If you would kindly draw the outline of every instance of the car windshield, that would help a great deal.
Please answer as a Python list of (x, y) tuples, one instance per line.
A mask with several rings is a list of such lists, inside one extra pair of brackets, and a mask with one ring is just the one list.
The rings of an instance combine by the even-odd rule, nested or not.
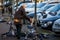
[(55, 5), (48, 5), (50, 4), (46, 5), (45, 6), (40, 9), (42, 10), (46, 10), (51, 7)]
[(60, 8), (60, 4), (58, 5), (56, 5), (52, 7), (45, 11), (55, 12), (59, 10)]
[(18, 2), (18, 7), (21, 3), (23, 2)]
[(26, 6), (26, 8), (33, 8), (34, 7), (34, 3), (28, 3)]
[(60, 9), (57, 13), (57, 16), (60, 16)]
[(38, 3), (37, 6), (37, 8), (40, 8), (46, 4), (47, 3)]
[(53, 9), (53, 7), (50, 8), (45, 11), (49, 11)]

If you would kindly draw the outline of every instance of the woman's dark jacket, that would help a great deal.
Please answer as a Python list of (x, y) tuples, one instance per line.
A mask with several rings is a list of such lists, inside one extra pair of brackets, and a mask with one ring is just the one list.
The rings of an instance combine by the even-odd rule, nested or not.
[[(27, 19), (29, 22), (30, 20), (26, 15), (25, 9), (22, 7), (20, 7), (18, 11), (16, 11), (14, 15), (14, 19), (18, 19), (20, 21), (18, 23), (22, 24), (21, 23), (22, 19)], [(17, 24), (17, 22), (14, 22), (14, 24)]]

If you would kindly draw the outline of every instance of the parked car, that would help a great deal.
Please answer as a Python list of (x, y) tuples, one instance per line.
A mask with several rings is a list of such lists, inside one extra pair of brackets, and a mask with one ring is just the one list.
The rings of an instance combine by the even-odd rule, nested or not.
[[(48, 6), (43, 7), (40, 9), (40, 11), (42, 15), (42, 20), (43, 18), (46, 18), (51, 16), (55, 16), (57, 14), (57, 11), (59, 11), (60, 10), (60, 7), (59, 6), (60, 4), (58, 4), (54, 2), (53, 3), (51, 2), (48, 4)], [(49, 8), (48, 8), (49, 5), (55, 5)], [(41, 11), (42, 9), (43, 11)], [(56, 9), (55, 8), (56, 8)], [(55, 9), (55, 10), (54, 10)], [(40, 19), (40, 18), (39, 19)]]
[[(42, 7), (38, 10), (36, 11), (37, 15), (37, 19), (39, 17), (41, 17), (43, 11), (44, 11), (53, 6), (54, 6), (56, 5), (47, 4), (46, 5)], [(36, 12), (30, 12), (28, 15), (28, 16), (33, 17), (34, 17), (34, 13)], [(41, 16), (38, 16), (39, 15)]]
[(40, 21), (39, 21), (42, 28), (52, 30), (52, 26), (55, 20), (56, 21), (58, 19), (60, 19), (60, 13), (56, 13), (58, 14), (56, 16), (52, 16), (44, 19), (40, 19)]
[[(60, 33), (60, 19), (57, 19), (54, 23), (52, 27), (52, 31), (56, 33)], [(60, 17), (60, 12), (59, 10), (57, 15), (59, 15)]]
[(60, 4), (58, 4), (46, 10), (45, 12), (47, 15), (47, 17), (53, 16), (57, 15), (54, 13), (58, 13), (56, 12), (60, 10)]
[[(34, 4), (32, 8), (27, 7), (25, 8), (26, 12), (34, 12), (35, 10), (35, 6)], [(47, 3), (37, 3), (37, 8), (36, 6), (37, 11)]]
[(29, 12), (28, 8), (33, 8), (34, 4), (35, 3), (21, 3), (19, 6), (15, 7), (14, 8), (15, 11), (17, 7), (17, 11), (22, 5), (26, 4), (26, 6), (25, 11), (27, 9)]
[[(35, 3), (34, 2), (32, 3), (22, 3), (22, 4), (18, 6), (18, 10), (19, 9), (21, 5), (26, 4), (27, 7), (25, 9), (26, 12), (32, 12), (33, 11), (34, 13), (35, 9)], [(37, 3), (37, 10), (40, 10), (38, 9), (42, 7), (47, 3)], [(13, 8), (16, 9), (16, 8), (17, 7)]]
[(46, 5), (40, 8), (39, 11), (41, 12), (45, 11), (51, 7), (56, 6), (51, 4), (46, 4)]
[(55, 21), (52, 27), (52, 31), (56, 33), (56, 34), (60, 34), (60, 19), (59, 19)]

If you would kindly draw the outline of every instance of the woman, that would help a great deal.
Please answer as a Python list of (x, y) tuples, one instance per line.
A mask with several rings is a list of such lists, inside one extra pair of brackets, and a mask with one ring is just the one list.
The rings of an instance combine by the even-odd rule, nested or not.
[(17, 31), (17, 37), (19, 40), (21, 36), (21, 32), (22, 24), (22, 19), (26, 19), (31, 22), (30, 19), (26, 16), (25, 7), (27, 6), (23, 5), (19, 8), (19, 10), (15, 12), (14, 19), (14, 23), (16, 27)]

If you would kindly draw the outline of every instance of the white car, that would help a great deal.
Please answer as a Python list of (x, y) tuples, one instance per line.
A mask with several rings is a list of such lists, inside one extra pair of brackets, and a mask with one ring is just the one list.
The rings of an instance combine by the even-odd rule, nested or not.
[(56, 33), (60, 33), (60, 19), (59, 19), (55, 21), (52, 27), (52, 31)]

